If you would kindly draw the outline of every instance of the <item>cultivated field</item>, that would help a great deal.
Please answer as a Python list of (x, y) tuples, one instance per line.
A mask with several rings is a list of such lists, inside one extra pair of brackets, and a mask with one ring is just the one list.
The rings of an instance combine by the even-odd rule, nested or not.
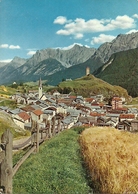
[(104, 128), (101, 127), (97, 128), (89, 128), (82, 132), (80, 138), (80, 142), (82, 149), (83, 155), (91, 177), (95, 190), (101, 193), (122, 194), (126, 194), (134, 193), (138, 192), (138, 134), (123, 131), (119, 131), (115, 129), (109, 128)]

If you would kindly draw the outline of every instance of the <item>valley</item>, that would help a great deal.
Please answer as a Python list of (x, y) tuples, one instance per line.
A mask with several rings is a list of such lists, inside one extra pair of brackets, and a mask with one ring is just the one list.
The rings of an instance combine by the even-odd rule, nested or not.
[[(13, 179), (13, 189), (15, 193), (22, 192), (31, 192), (38, 193), (39, 191), (59, 193), (65, 191), (70, 194), (73, 185), (73, 191), (86, 193), (95, 192), (122, 192), (126, 189), (131, 192), (135, 191), (138, 187), (132, 182), (136, 179), (127, 178), (128, 183), (124, 183), (120, 177), (120, 187), (117, 187), (118, 183), (116, 178), (118, 173), (122, 172), (124, 177), (128, 177), (132, 172), (131, 165), (137, 166), (132, 159), (129, 170), (118, 166), (118, 172), (115, 171), (114, 163), (110, 163), (108, 167), (108, 175), (113, 175), (111, 188), (110, 189), (111, 182), (107, 179), (106, 174), (102, 168), (98, 157), (101, 157), (103, 162), (113, 157), (109, 148), (110, 144), (105, 144), (101, 136), (109, 136), (117, 137), (122, 147), (129, 147), (129, 142), (137, 143), (135, 139), (137, 135), (138, 129), (137, 76), (138, 59), (137, 58), (138, 51), (136, 43), (125, 48), (119, 46), (119, 41), (124, 41), (124, 44), (128, 45), (132, 39), (137, 40), (137, 33), (130, 35), (120, 35), (113, 42), (104, 44), (98, 49), (90, 49), (76, 45), (70, 50), (64, 52), (59, 49), (52, 49), (37, 51), (33, 57), (27, 60), (15, 57), (11, 63), (0, 67), (0, 83), (3, 83), (0, 87), (0, 136), (9, 127), (14, 137), (14, 144), (29, 138), (35, 123), (37, 123), (37, 128), (50, 131), (51, 128), (56, 133), (41, 145), (39, 154), (30, 156), (21, 167)], [(97, 165), (97, 173), (93, 172), (95, 161), (93, 156), (85, 150), (86, 146), (91, 150), (95, 149), (87, 143), (92, 133), (93, 141), (94, 145), (99, 145), (94, 153), (97, 158), (95, 157)], [(26, 151), (25, 149), (14, 154), (14, 164)], [(114, 144), (115, 149), (119, 149), (119, 161), (124, 158), (123, 151)], [(102, 144), (106, 153), (100, 156), (101, 151), (100, 143)], [(127, 158), (134, 157), (133, 153), (128, 153)], [(123, 160), (122, 166), (126, 166), (126, 160)], [(109, 186), (105, 186), (103, 182), (109, 182)], [(46, 180), (45, 184), (41, 184), (42, 180)], [(93, 164), (88, 163), (93, 158)], [(97, 174), (100, 170), (104, 173)], [(59, 117), (60, 119), (60, 130), (59, 127)], [(116, 142), (112, 139), (112, 144)], [(32, 181), (28, 182), (28, 177)], [(56, 173), (55, 179), (53, 178)]]
[(137, 73), (138, 61), (137, 55), (138, 39), (138, 32), (135, 33), (128, 34), (126, 35), (122, 34), (117, 36), (112, 42), (108, 42), (103, 44), (97, 49), (92, 48), (88, 48), (84, 46), (74, 45), (74, 47), (68, 50), (56, 49), (45, 49), (37, 51), (32, 57), (28, 59), (24, 59), (16, 57), (9, 63), (0, 67), (0, 84), (4, 84), (8, 85), (14, 82), (21, 83), (33, 81), (37, 81), (40, 77), (49, 85), (57, 86), (61, 81), (68, 79), (74, 79), (79, 78), (85, 75), (86, 68), (89, 67), (90, 69), (90, 73), (99, 78), (100, 78), (113, 85), (118, 85), (125, 88), (132, 97), (138, 97), (137, 88), (137, 80), (138, 71)]

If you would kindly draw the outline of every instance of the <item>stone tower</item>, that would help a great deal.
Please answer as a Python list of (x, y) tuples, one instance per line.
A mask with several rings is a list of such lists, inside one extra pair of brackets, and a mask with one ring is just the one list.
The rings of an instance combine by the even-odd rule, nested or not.
[(39, 84), (38, 96), (39, 94), (38, 98), (39, 96), (39, 100), (42, 96), (42, 82), (40, 77)]
[(86, 76), (90, 75), (90, 68), (88, 66), (86, 69)]

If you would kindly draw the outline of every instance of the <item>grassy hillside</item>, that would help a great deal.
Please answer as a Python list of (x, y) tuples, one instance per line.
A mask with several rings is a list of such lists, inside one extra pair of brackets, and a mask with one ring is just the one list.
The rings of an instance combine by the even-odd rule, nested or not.
[(16, 89), (15, 88), (7, 87), (9, 86), (0, 85), (0, 97), (3, 97), (8, 98), (12, 95), (16, 93)]
[(98, 128), (90, 128), (85, 130), (82, 134), (80, 140), (81, 145), (84, 158), (87, 166), (91, 175), (91, 179), (94, 187), (98, 193), (109, 193), (116, 194), (133, 193), (137, 193), (138, 189), (138, 134), (133, 134), (129, 132), (121, 131), (111, 128), (100, 127)]
[(96, 76), (97, 77), (104, 80), (109, 83), (115, 85), (119, 85), (127, 90), (130, 96), (137, 97), (138, 95), (138, 48), (135, 49), (130, 50), (126, 51), (123, 51), (112, 55), (109, 61), (113, 61), (108, 65), (107, 65), (109, 62), (99, 69), (94, 73)]
[(102, 94), (106, 97), (109, 97), (115, 95), (115, 94), (119, 96), (123, 96), (127, 98), (128, 98), (128, 95), (126, 90), (118, 86), (113, 86), (102, 80), (97, 78), (92, 75), (88, 75), (90, 76), (85, 76), (72, 81), (65, 81), (60, 83), (59, 86), (59, 90), (63, 91), (66, 90), (70, 91), (76, 95), (83, 95), (84, 97), (88, 97), (92, 95), (101, 94)]
[[(87, 175), (85, 170), (83, 167), (83, 163), (78, 140), (79, 137), (78, 130), (82, 130), (84, 128), (77, 128), (64, 131), (58, 135), (49, 140), (47, 140), (44, 144), (40, 146), (40, 152), (37, 154), (32, 154), (22, 165), (17, 173), (14, 177), (13, 184), (13, 189), (15, 194), (21, 193), (26, 194), (32, 194), (30, 193), (39, 194), (43, 193), (48, 194), (87, 194), (91, 193), (91, 189), (88, 184)], [(15, 163), (20, 155), (15, 155), (14, 162)]]

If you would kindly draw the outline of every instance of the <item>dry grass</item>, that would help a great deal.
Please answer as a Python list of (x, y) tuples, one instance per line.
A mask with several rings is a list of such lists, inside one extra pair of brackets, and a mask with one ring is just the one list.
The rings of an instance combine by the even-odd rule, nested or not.
[(93, 182), (96, 189), (101, 193), (122, 194), (130, 194), (138, 192), (138, 134), (133, 134), (129, 132), (119, 131), (115, 129), (102, 127), (96, 128), (89, 128), (82, 132), (80, 138), (80, 142), (82, 149), (82, 151), (86, 164), (87, 165)]

